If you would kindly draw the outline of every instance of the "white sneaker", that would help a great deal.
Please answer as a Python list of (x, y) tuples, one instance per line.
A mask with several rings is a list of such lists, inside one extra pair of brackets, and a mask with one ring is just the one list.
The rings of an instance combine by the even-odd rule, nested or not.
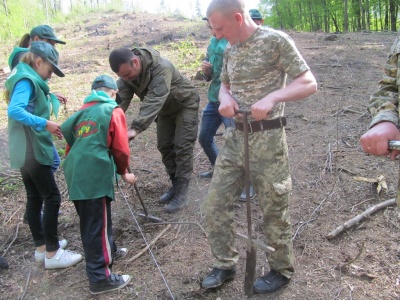
[(45, 267), (46, 269), (50, 269), (65, 268), (70, 267), (78, 263), (83, 259), (82, 255), (68, 250), (66, 250), (59, 248), (57, 252), (53, 257), (49, 259), (49, 258), (45, 257)]
[[(39, 251), (35, 250), (35, 261), (38, 263), (42, 263), (44, 261), (45, 257), (46, 251), (42, 252), (37, 252)], [(67, 247), (68, 243), (66, 239), (62, 239), (64, 240), (59, 241), (59, 246), (61, 249), (65, 249)]]

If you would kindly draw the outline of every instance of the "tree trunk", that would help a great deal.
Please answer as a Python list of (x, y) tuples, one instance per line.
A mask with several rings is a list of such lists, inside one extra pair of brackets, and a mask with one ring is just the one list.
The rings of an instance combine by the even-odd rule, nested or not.
[(343, 30), (346, 34), (348, 31), (348, 24), (349, 26), (348, 21), (348, 0), (343, 0)]
[(361, 25), (361, 30), (365, 30), (366, 29), (365, 22), (365, 11), (363, 3), (363, 0), (359, 0), (360, 11)]
[(9, 14), (8, 4), (7, 6), (7, 0), (3, 0), (3, 6), (5, 10), (5, 14), (7, 18)]
[(390, 15), (391, 31), (397, 32), (396, 27), (397, 11), (396, 7), (395, 0), (389, 0), (389, 7)]

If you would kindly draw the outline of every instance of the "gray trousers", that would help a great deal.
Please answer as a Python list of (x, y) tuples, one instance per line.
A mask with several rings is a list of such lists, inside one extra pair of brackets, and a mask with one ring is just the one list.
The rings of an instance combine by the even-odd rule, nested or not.
[(168, 174), (175, 174), (176, 178), (190, 179), (193, 169), (193, 152), (198, 130), (198, 109), (193, 109), (184, 108), (174, 115), (159, 115), (157, 119), (157, 147), (162, 156), (162, 160)]

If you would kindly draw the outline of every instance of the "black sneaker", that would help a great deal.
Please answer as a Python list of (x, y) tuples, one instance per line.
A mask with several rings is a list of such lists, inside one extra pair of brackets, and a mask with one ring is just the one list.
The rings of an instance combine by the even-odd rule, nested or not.
[(207, 179), (212, 178), (213, 174), (213, 171), (206, 171), (208, 172), (203, 172), (199, 174), (199, 177), (202, 178)]
[(114, 261), (115, 260), (117, 260), (122, 258), (126, 256), (128, 251), (128, 249), (126, 248), (118, 248), (113, 254)]
[(226, 281), (235, 277), (236, 273), (236, 268), (234, 268), (229, 270), (225, 270), (217, 268), (213, 268), (212, 272), (206, 277), (204, 279), (202, 283), (202, 287), (206, 289), (214, 288), (220, 286)]
[(271, 270), (269, 273), (257, 279), (254, 284), (253, 287), (254, 292), (260, 294), (271, 293), (276, 291), (289, 283), (290, 279), (281, 274), (281, 273)]
[(97, 283), (90, 283), (90, 293), (93, 294), (100, 294), (120, 289), (124, 288), (130, 281), (132, 276), (128, 275), (121, 275), (112, 273), (108, 278)]
[[(253, 186), (251, 184), (250, 187), (250, 200), (253, 200), (255, 198), (256, 194)], [(244, 202), (246, 202), (246, 191), (244, 188), (239, 198), (239, 201)]]

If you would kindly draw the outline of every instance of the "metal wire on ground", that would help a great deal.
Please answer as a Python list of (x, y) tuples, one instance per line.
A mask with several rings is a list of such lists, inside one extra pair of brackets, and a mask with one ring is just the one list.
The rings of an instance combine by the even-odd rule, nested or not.
[(136, 217), (135, 216), (131, 206), (128, 201), (127, 195), (124, 192), (118, 183), (117, 184), (118, 188), (128, 207), (139, 231), (147, 247), (151, 257), (155, 264), (161, 276), (168, 291), (170, 295), (172, 300), (174, 300), (175, 299), (170, 288), (166, 279), (162, 272), (162, 271), (154, 255), (148, 242), (147, 241), (139, 223)]

